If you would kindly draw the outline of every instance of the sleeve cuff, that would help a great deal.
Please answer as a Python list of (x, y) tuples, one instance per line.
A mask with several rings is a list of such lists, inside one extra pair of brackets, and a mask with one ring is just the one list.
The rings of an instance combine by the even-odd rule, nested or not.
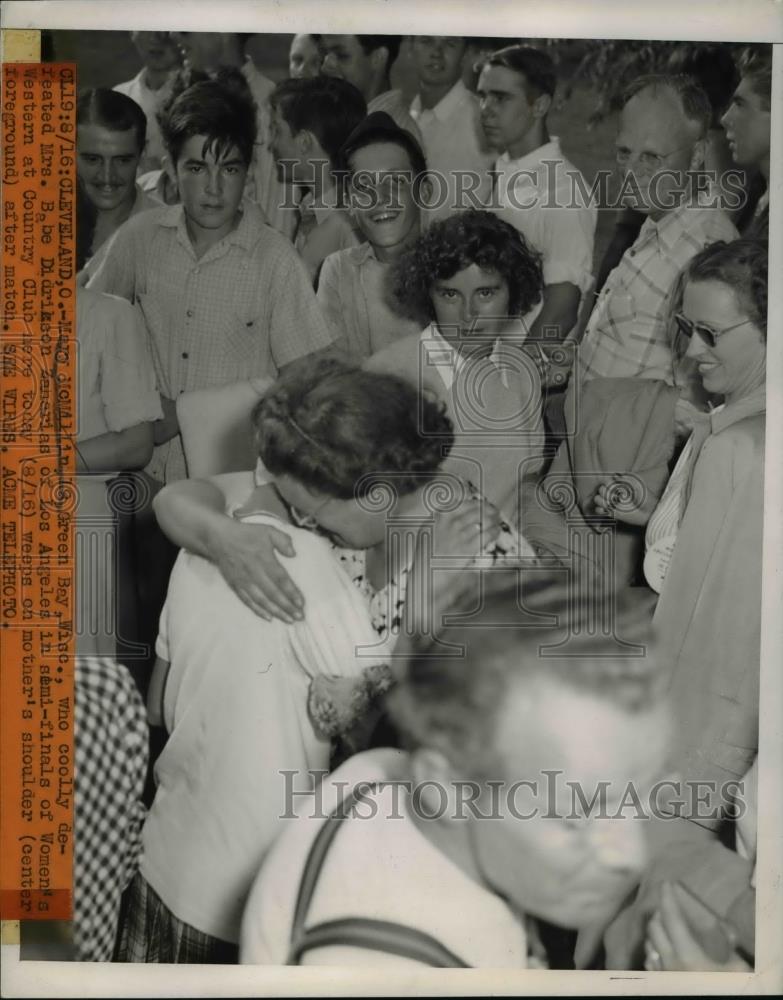
[(104, 413), (107, 425), (112, 432), (119, 432), (144, 422), (158, 420), (163, 418), (163, 413), (158, 392), (150, 391), (138, 397), (119, 403), (113, 403), (104, 407)]

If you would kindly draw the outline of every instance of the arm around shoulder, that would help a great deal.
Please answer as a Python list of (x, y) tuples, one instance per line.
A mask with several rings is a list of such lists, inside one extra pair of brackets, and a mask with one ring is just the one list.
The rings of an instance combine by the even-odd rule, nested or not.
[(162, 529), (173, 542), (213, 562), (231, 588), (243, 602), (262, 618), (274, 617), (290, 622), (300, 617), (304, 602), (299, 591), (276, 555), (294, 556), (294, 548), (290, 535), (272, 525), (240, 523), (226, 514), (227, 493), (232, 490), (235, 496), (242, 483), (247, 487), (245, 495), (252, 489), (252, 473), (237, 473), (215, 477), (211, 480), (183, 480), (165, 487), (154, 499), (154, 509)]

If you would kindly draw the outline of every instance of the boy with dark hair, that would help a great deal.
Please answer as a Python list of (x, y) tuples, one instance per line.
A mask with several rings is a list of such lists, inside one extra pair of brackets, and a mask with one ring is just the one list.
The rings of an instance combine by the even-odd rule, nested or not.
[(422, 150), (415, 138), (397, 125), (390, 116), (382, 112), (373, 112), (350, 134), (340, 153), (339, 164), (347, 179), (349, 208), (354, 223), (366, 242), (329, 255), (324, 262), (318, 286), (318, 299), (327, 320), (335, 332), (344, 335), (351, 355), (358, 359), (366, 358), (404, 336), (419, 332), (420, 324), (401, 315), (388, 293), (387, 282), (390, 265), (420, 235), (419, 189), (426, 180), (426, 164)]
[(335, 176), (336, 159), (341, 146), (366, 114), (365, 100), (356, 87), (342, 79), (318, 76), (310, 79), (289, 79), (278, 84), (270, 99), (272, 113), (271, 144), (280, 180), (303, 191), (298, 206), (298, 222), (293, 242), (315, 283), (323, 259), (329, 254), (359, 243), (347, 213), (340, 203), (340, 193)]
[(179, 188), (181, 203), (145, 213), (119, 231), (101, 267), (89, 286), (124, 297), (139, 304), (147, 325), (165, 417), (156, 426), (156, 449), (147, 471), (161, 484), (187, 475), (174, 402), (184, 392), (259, 376), (274, 377), (282, 367), (299, 357), (329, 346), (333, 339), (321, 315), (304, 268), (289, 243), (266, 225), (256, 205), (241, 202), (246, 175), (252, 157), (256, 124), (251, 101), (211, 80), (193, 85), (176, 99), (161, 127)]
[(543, 331), (558, 331), (554, 341), (562, 341), (576, 323), (580, 301), (592, 285), (592, 261), (597, 208), (578, 196), (586, 187), (580, 173), (562, 154), (558, 137), (548, 135), (547, 116), (558, 83), (553, 62), (546, 52), (522, 44), (500, 50), (487, 58), (478, 82), (482, 129), (490, 145), (500, 154), (496, 162), (495, 211), (520, 231), (543, 256), (545, 289), (542, 303), (527, 317), (532, 339), (540, 339)]

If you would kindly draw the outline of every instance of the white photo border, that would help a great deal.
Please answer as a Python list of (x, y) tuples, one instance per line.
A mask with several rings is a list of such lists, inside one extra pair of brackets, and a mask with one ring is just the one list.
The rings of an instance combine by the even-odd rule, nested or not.
[[(376, 974), (365, 969), (201, 966), (157, 966), (19, 961), (18, 945), (2, 945), (2, 995), (7, 997), (306, 996), (473, 995), (768, 995), (783, 992), (783, 795), (783, 678), (783, 433), (783, 282), (773, 280), (769, 304), (768, 375), (759, 758), (759, 820), (755, 973), (662, 973), (564, 972), (552, 970), (427, 970)], [(381, 29), (383, 33), (483, 34), (492, 29), (495, 34), (522, 37), (661, 39), (774, 43), (770, 196), (770, 274), (783, 276), (783, 5), (775, 0), (657, 0), (649, 5), (616, 0), (498, 0), (482, 5), (459, 0), (370, 0), (339, 5), (330, 0), (224, 0), (218, 5), (212, 0), (5, 0), (2, 11), (3, 27), (78, 30), (186, 29), (211, 30), (218, 9), (221, 29), (276, 33)]]

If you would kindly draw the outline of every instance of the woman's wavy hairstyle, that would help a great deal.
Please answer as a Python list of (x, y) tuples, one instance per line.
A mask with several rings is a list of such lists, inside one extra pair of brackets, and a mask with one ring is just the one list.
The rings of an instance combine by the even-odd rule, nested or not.
[(684, 283), (703, 281), (717, 281), (730, 286), (740, 305), (761, 331), (766, 342), (768, 295), (768, 250), (766, 244), (757, 239), (738, 239), (730, 242), (719, 241), (708, 246), (693, 257), (684, 271)]
[(496, 272), (507, 282), (509, 291), (509, 312), (511, 316), (523, 316), (539, 299), (543, 289), (543, 276), (540, 255), (513, 226), (487, 211), (468, 210), (433, 224), (397, 262), (391, 276), (391, 289), (399, 311), (412, 319), (427, 322), (436, 318), (431, 295), (432, 286), (436, 280), (449, 278), (474, 264), (487, 271)]
[(444, 405), (419, 392), (414, 385), (396, 376), (368, 372), (337, 357), (302, 358), (290, 366), (257, 404), (252, 415), (259, 455), (268, 471), (274, 475), (286, 474), (314, 492), (344, 500), (369, 493), (378, 482), (389, 482), (398, 495), (410, 494), (436, 475), (453, 444), (453, 430)]

